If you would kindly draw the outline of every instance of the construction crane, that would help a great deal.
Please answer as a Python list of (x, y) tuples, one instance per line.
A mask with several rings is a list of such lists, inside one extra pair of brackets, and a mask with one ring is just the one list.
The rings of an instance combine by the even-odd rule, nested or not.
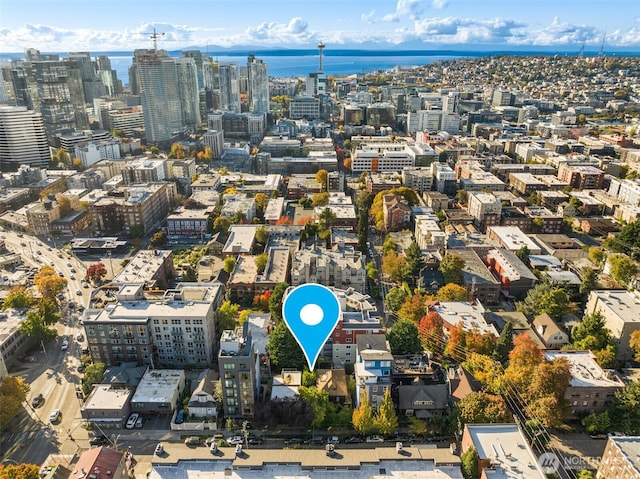
[(153, 40), (154, 52), (156, 55), (157, 53), (157, 39), (165, 35), (165, 32), (163, 32), (157, 33), (155, 28), (154, 26), (153, 32), (145, 32), (142, 34), (148, 35)]

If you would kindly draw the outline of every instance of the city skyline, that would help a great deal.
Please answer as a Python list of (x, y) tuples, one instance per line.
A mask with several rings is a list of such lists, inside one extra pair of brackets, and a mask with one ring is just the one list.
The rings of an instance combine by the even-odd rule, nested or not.
[(27, 48), (36, 48), (46, 52), (81, 51), (125, 51), (152, 47), (151, 32), (160, 34), (157, 47), (170, 50), (209, 46), (214, 47), (311, 48), (321, 41), (333, 48), (386, 48), (401, 46), (410, 49), (470, 47), (498, 48), (516, 50), (527, 47), (570, 47), (577, 52), (583, 49), (592, 51), (600, 49), (603, 41), (607, 48), (626, 48), (640, 51), (640, 16), (631, 14), (629, 0), (562, 2), (524, 0), (516, 2), (497, 0), (479, 2), (466, 0), (421, 0), (373, 1), (355, 0), (347, 2), (328, 0), (324, 2), (281, 0), (276, 5), (255, 0), (245, 2), (188, 0), (179, 4), (141, 0), (133, 2), (94, 0), (90, 7), (78, 0), (51, 2), (44, 0), (0, 0), (0, 53), (18, 53)]

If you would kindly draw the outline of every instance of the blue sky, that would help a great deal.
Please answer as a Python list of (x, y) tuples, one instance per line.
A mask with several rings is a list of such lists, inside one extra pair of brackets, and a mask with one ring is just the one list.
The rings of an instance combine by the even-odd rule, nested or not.
[(164, 33), (158, 46), (168, 50), (211, 45), (226, 47), (236, 46), (298, 48), (314, 46), (321, 40), (330, 48), (390, 48), (396, 45), (426, 48), (441, 48), (488, 45), (513, 50), (526, 46), (569, 46), (579, 52), (583, 44), (590, 51), (599, 49), (604, 34), (606, 47), (629, 47), (640, 52), (640, 1), (636, 0), (287, 0), (108, 0), (0, 0), (0, 52), (21, 52), (30, 46), (45, 52), (132, 50), (136, 48), (150, 48), (152, 44), (147, 33), (156, 30)]

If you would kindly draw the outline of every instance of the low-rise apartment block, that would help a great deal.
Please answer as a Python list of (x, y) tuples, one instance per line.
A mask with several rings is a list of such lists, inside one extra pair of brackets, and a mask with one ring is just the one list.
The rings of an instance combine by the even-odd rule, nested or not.
[(296, 286), (311, 282), (343, 289), (352, 288), (356, 291), (363, 293), (365, 289), (365, 276), (364, 259), (361, 252), (346, 246), (342, 247), (338, 246), (331, 249), (318, 246), (312, 246), (300, 250), (294, 254), (291, 270), (291, 285)]

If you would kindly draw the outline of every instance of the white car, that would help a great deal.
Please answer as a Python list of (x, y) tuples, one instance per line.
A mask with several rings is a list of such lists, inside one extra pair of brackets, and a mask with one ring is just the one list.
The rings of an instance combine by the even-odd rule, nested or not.
[(384, 438), (382, 436), (376, 435), (371, 435), (373, 436), (369, 436), (366, 438), (366, 442), (369, 443), (384, 442)]
[(67, 350), (69, 346), (69, 342), (67, 340), (63, 340), (61, 344), (61, 349), (62, 351), (66, 351)]
[(129, 417), (128, 419), (125, 427), (128, 429), (133, 429), (139, 417), (139, 414), (137, 413), (132, 413)]
[(244, 443), (244, 441), (242, 437), (240, 436), (234, 436), (227, 439), (226, 438), (226, 442), (231, 445), (240, 445)]
[(50, 422), (53, 423), (57, 422), (60, 418), (61, 414), (61, 411), (58, 409), (53, 409), (49, 417)]

